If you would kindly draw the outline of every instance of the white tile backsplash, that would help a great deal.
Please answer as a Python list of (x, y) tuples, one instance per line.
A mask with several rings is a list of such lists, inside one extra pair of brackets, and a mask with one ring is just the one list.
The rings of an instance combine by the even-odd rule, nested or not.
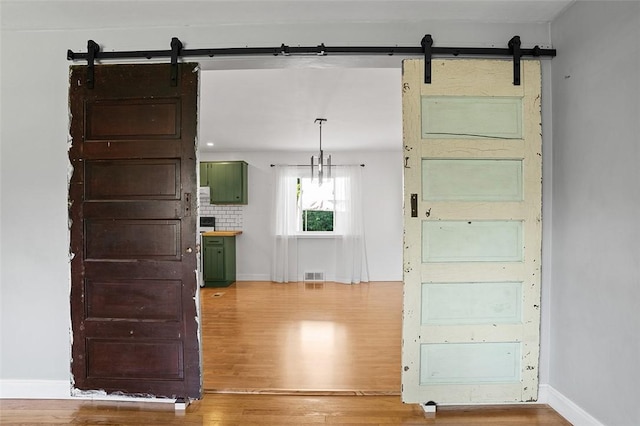
[(201, 187), (200, 196), (199, 216), (211, 216), (215, 217), (216, 223), (216, 230), (226, 231), (233, 230), (241, 231), (243, 227), (243, 215), (244, 205), (217, 205), (209, 204), (209, 191), (203, 191)]

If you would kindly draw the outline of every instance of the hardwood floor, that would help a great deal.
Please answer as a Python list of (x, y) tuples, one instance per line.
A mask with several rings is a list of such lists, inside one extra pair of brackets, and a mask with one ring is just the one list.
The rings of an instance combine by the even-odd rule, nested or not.
[(436, 416), (426, 416), (418, 405), (401, 403), (400, 395), (400, 357), (402, 286), (397, 282), (375, 282), (351, 286), (333, 283), (315, 284), (294, 283), (240, 282), (226, 288), (206, 288), (201, 291), (204, 395), (202, 400), (194, 401), (184, 412), (174, 412), (173, 404), (66, 400), (0, 400), (0, 425), (55, 425), (64, 424), (87, 425), (285, 425), (322, 424), (412, 425), (571, 425), (546, 405), (483, 407), (439, 407)]
[(204, 389), (209, 392), (328, 391), (336, 391), (363, 394), (399, 394), (400, 389), (402, 286), (401, 282), (380, 282), (349, 285), (330, 283), (300, 283), (238, 282), (227, 288), (206, 288), (201, 292)]
[(315, 424), (404, 425), (466, 425), (507, 426), (530, 425), (566, 426), (571, 425), (551, 409), (545, 406), (509, 407), (473, 407), (439, 408), (435, 416), (427, 417), (418, 406), (401, 404), (399, 396), (309, 396), (237, 394), (206, 394), (202, 400), (193, 402), (185, 412), (174, 412), (172, 404), (152, 404), (75, 401), (58, 401), (0, 400), (0, 425), (58, 425), (63, 424), (86, 425), (206, 425), (210, 426), (291, 425)]

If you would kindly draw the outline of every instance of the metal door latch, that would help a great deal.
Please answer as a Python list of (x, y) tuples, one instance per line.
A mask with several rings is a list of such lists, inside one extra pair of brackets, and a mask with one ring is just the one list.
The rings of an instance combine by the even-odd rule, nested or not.
[(413, 193), (415, 194), (411, 194), (411, 217), (418, 217), (418, 201), (417, 194)]

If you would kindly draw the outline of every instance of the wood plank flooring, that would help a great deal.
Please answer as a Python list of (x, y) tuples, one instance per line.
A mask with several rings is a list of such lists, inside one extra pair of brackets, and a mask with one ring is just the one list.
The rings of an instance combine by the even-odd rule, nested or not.
[(306, 424), (429, 425), (538, 425), (565, 426), (571, 424), (546, 405), (483, 407), (439, 407), (436, 416), (426, 416), (417, 405), (402, 404), (399, 394), (402, 285), (398, 282), (375, 282), (351, 286), (333, 283), (313, 284), (296, 283), (240, 282), (226, 288), (206, 288), (201, 291), (204, 394), (203, 399), (192, 403), (185, 412), (174, 412), (173, 404), (66, 400), (0, 400), (0, 425), (156, 425), (302, 425)]
[(86, 425), (203, 425), (214, 426), (289, 425), (325, 424), (356, 425), (464, 425), (506, 426), (533, 425), (566, 426), (571, 425), (551, 409), (545, 406), (509, 407), (473, 407), (439, 408), (435, 416), (426, 416), (418, 406), (401, 404), (399, 396), (310, 396), (235, 394), (206, 394), (204, 398), (191, 404), (184, 413), (174, 412), (173, 405), (152, 403), (147, 404), (114, 402), (0, 400), (0, 422), (3, 426), (30, 425), (59, 425), (63, 424)]
[(207, 392), (331, 391), (376, 394), (400, 394), (402, 284), (398, 282), (379, 282), (348, 285), (333, 283), (298, 283), (238, 282), (227, 288), (204, 288), (201, 293), (204, 388)]

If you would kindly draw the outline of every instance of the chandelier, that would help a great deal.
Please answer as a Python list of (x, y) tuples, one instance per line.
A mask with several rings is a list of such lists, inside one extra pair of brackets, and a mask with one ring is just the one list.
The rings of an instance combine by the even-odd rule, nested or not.
[(316, 118), (313, 123), (318, 123), (319, 127), (319, 155), (317, 156), (311, 155), (311, 179), (313, 182), (316, 165), (317, 167), (317, 176), (319, 185), (322, 185), (323, 181), (324, 169), (326, 168), (327, 172), (327, 176), (330, 180), (331, 176), (331, 155), (328, 156), (325, 163), (324, 159), (324, 155), (322, 147), (322, 128), (323, 122), (327, 122), (327, 118)]

